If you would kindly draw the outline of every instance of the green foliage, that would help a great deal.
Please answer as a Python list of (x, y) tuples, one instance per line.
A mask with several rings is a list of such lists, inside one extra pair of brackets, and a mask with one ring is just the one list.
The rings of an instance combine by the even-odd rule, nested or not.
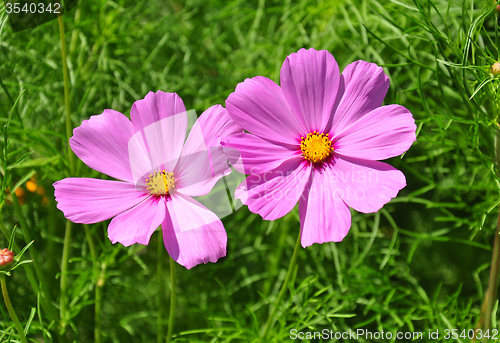
[[(342, 69), (351, 62), (360, 59), (380, 64), (392, 80), (385, 103), (399, 103), (412, 111), (418, 126), (418, 140), (404, 156), (388, 162), (405, 173), (408, 186), (377, 214), (353, 213), (352, 227), (344, 242), (323, 244), (301, 249), (285, 301), (280, 304), (271, 337), (273, 342), (289, 341), (291, 328), (300, 331), (413, 331), (424, 332), (424, 341), (435, 342), (426, 336), (427, 330), (473, 329), (477, 322), (488, 279), (492, 240), (499, 204), (499, 172), (495, 162), (494, 136), (500, 114), (500, 77), (490, 74), (490, 65), (499, 60), (499, 24), (493, 1), (482, 2), (446, 0), (244, 1), (150, 1), (80, 1), (76, 9), (65, 15), (72, 124), (76, 127), (84, 120), (109, 108), (128, 114), (133, 102), (158, 89), (180, 94), (188, 109), (194, 108), (198, 114), (213, 104), (222, 104), (240, 81), (260, 74), (279, 82), (280, 66), (287, 55), (303, 47), (330, 50)], [(0, 229), (4, 233), (3, 246), (9, 244), (9, 228), (23, 221), (35, 241), (26, 254), (36, 253), (46, 282), (40, 288), (40, 276), (30, 263), (8, 278), (11, 299), (31, 341), (93, 342), (96, 306), (102, 309), (99, 319), (102, 342), (153, 342), (156, 335), (159, 281), (156, 272), (158, 235), (154, 234), (149, 245), (125, 248), (106, 239), (107, 223), (73, 226), (68, 297), (70, 322), (59, 336), (57, 312), (60, 270), (65, 221), (54, 200), (52, 183), (69, 175), (59, 30), (56, 21), (13, 35), (3, 7), (0, 11), (0, 118), (5, 138), (0, 144), (1, 158)], [(179, 266), (175, 342), (258, 342), (262, 325), (284, 279), (300, 227), (296, 210), (277, 222), (267, 222), (244, 207), (223, 220), (228, 236), (228, 256), (215, 264), (201, 265), (189, 271)], [(17, 340), (12, 322), (3, 306), (0, 321), (0, 342)], [(105, 178), (79, 161), (75, 176)], [(21, 204), (21, 211), (16, 211), (8, 188), (11, 183)], [(166, 314), (169, 291), (159, 297)], [(165, 261), (161, 283), (170, 281)], [(36, 183), (37, 192), (28, 191), (26, 182)]]

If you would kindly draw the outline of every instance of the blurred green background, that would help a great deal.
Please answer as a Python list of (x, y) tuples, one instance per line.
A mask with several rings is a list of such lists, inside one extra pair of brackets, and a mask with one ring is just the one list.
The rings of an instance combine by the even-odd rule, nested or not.
[[(387, 161), (405, 173), (408, 186), (377, 214), (353, 213), (352, 228), (342, 243), (324, 243), (301, 249), (290, 290), (279, 310), (270, 341), (289, 342), (290, 330), (307, 331), (363, 329), (370, 331), (419, 331), (475, 328), (487, 286), (499, 201), (499, 182), (493, 139), (500, 106), (499, 79), (491, 76), (488, 67), (499, 58), (498, 23), (495, 1), (397, 0), (265, 1), (167, 1), (81, 0), (75, 9), (63, 16), (70, 86), (71, 126), (79, 126), (82, 121), (109, 108), (128, 114), (133, 103), (152, 91), (178, 92), (188, 109), (195, 109), (198, 115), (211, 105), (223, 103), (239, 82), (261, 74), (279, 83), (279, 68), (287, 55), (303, 47), (330, 50), (342, 68), (359, 58), (382, 66), (392, 82), (384, 104), (399, 103), (412, 111), (418, 126), (418, 139), (403, 157)], [(69, 175), (60, 38), (57, 20), (14, 34), (10, 28), (4, 6), (0, 4), (0, 120), (3, 128), (12, 110), (8, 133), (9, 145), (4, 156), (5, 141), (0, 142), (2, 154), (2, 178), (11, 177), (13, 182), (24, 180), (16, 192), (35, 242), (30, 250), (37, 251), (56, 316), (55, 320), (42, 309), (21, 267), (7, 279), (11, 298), (22, 323), (28, 322), (33, 307), (36, 311), (27, 336), (34, 342), (94, 342), (96, 326), (102, 342), (153, 342), (157, 339), (158, 313), (163, 313), (160, 322), (166, 332), (170, 294), (168, 256), (155, 232), (148, 246), (137, 245), (127, 248), (106, 239), (107, 222), (88, 226), (73, 224), (70, 255), (67, 326), (60, 335), (58, 325), (61, 261), (65, 221), (54, 200), (52, 183)], [(201, 265), (189, 270), (177, 265), (178, 280), (175, 342), (259, 342), (259, 332), (284, 279), (299, 230), (298, 210), (275, 222), (267, 222), (244, 207), (223, 220), (228, 236), (227, 256), (215, 264)], [(5, 234), (20, 222), (5, 186), (0, 225)], [(0, 341), (17, 336), (3, 303), (0, 319)], [(106, 178), (77, 161), (76, 176)], [(23, 235), (18, 229), (16, 241), (24, 247)], [(8, 240), (2, 236), (0, 246), (7, 246)], [(25, 91), (13, 111), (13, 102)], [(12, 168), (3, 168), (5, 159)]]

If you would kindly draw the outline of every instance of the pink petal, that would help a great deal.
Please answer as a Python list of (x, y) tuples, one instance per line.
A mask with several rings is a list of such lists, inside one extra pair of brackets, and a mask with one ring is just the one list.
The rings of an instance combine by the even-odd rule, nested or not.
[(137, 191), (133, 184), (124, 182), (86, 178), (67, 178), (54, 183), (55, 192), (55, 196), (57, 203), (57, 208), (63, 212), (66, 218), (76, 223), (92, 224), (106, 220), (119, 214), (133, 207), (145, 199), (148, 195)]
[(151, 174), (151, 173), (155, 168), (151, 160), (150, 155), (143, 136), (142, 132), (138, 132), (131, 137), (128, 143), (128, 151), (131, 169), (132, 170), (133, 182), (137, 187), (145, 187), (144, 177)]
[(302, 197), (299, 202), (299, 213), (301, 225), (301, 244), (304, 248), (314, 243), (335, 242), (340, 242), (347, 234), (351, 225), (351, 216), (349, 208), (339, 196), (336, 189), (335, 184), (331, 183), (329, 179), (329, 173), (315, 170)]
[(90, 120), (84, 120), (80, 127), (74, 129), (73, 135), (70, 139), (70, 146), (75, 153), (85, 164), (91, 168), (115, 178), (126, 181), (132, 181), (131, 170), (128, 155), (128, 141), (133, 134), (133, 130), (131, 122), (122, 114), (113, 110), (104, 110), (102, 114), (90, 117)]
[(286, 143), (287, 144), (300, 144), (300, 138), (306, 131), (292, 112), (284, 96), (281, 88), (271, 80), (264, 77), (258, 76), (251, 79), (246, 79), (244, 82), (237, 85), (235, 92), (231, 93), (226, 101), (226, 107), (234, 121), (247, 131), (267, 140)]
[(180, 97), (175, 93), (166, 93), (159, 90), (156, 94), (151, 92), (142, 100), (136, 101), (132, 107), (131, 112), (132, 123), (136, 132), (141, 132), (145, 140), (147, 150), (149, 151), (152, 165), (155, 170), (163, 169), (164, 168), (171, 172), (179, 158), (186, 135), (188, 120), (184, 105)]
[(174, 169), (175, 185), (177, 191), (185, 195), (194, 196), (200, 196), (208, 194), (212, 189), (217, 181), (224, 176), (230, 174), (231, 170), (228, 165), (228, 157), (223, 151), (221, 147), (213, 147), (205, 151), (201, 151), (185, 156), (181, 156), (178, 163)]
[(180, 113), (163, 119), (144, 128), (144, 135), (150, 155), (151, 162), (155, 170), (163, 168), (172, 171), (180, 156), (184, 142), (187, 126), (187, 113)]
[(243, 204), (247, 205), (251, 212), (259, 214), (266, 220), (274, 220), (284, 216), (292, 210), (297, 203), (305, 187), (311, 171), (311, 166), (301, 157), (297, 157), (286, 161), (277, 168), (259, 175), (250, 175), (238, 188), (235, 193), (236, 197), (241, 200)]
[(158, 121), (180, 113), (185, 113), (186, 110), (182, 100), (176, 93), (167, 93), (159, 90), (155, 93), (149, 92), (144, 99), (134, 102), (131, 110), (130, 115), (135, 132), (140, 131), (144, 128)]
[(331, 133), (339, 132), (360, 118), (367, 113), (381, 106), (389, 87), (390, 81), (383, 69), (375, 64), (359, 60), (348, 65), (341, 74), (339, 93), (341, 97), (340, 102), (334, 114), (333, 123)]
[(189, 136), (183, 149), (183, 154), (190, 154), (199, 151), (206, 151), (208, 146), (209, 147), (219, 146), (221, 138), (230, 136), (237, 133), (243, 132), (243, 130), (231, 117), (226, 109), (220, 105), (212, 106), (202, 113), (191, 129)]
[(228, 155), (232, 165), (235, 169), (241, 173), (249, 175), (256, 174), (261, 174), (271, 170), (279, 166), (286, 160), (296, 156), (301, 153), (299, 146), (293, 146), (270, 142), (251, 134), (245, 133), (239, 133), (224, 139), (221, 143), (225, 151)]
[(182, 150), (180, 159), (175, 168), (174, 172), (176, 179), (176, 186), (178, 191), (186, 195), (195, 196), (205, 195), (209, 193), (217, 181), (224, 175), (230, 174), (231, 170), (227, 162), (228, 158), (220, 146), (220, 141), (221, 137), (231, 136), (232, 134), (244, 131), (231, 118), (226, 109), (219, 105), (215, 105), (206, 110), (195, 123)]
[(163, 197), (155, 197), (151, 196), (136, 206), (114, 217), (108, 227), (108, 238), (114, 243), (119, 242), (125, 246), (129, 246), (136, 243), (147, 245), (151, 236), (156, 229), (163, 221), (165, 217), (166, 211), (165, 201)]
[(329, 180), (332, 185), (336, 185), (337, 191), (342, 199), (351, 207), (360, 212), (367, 213), (377, 212), (385, 204), (398, 195), (399, 190), (406, 186), (406, 179), (402, 172), (383, 162), (364, 160), (338, 156), (335, 160), (333, 165), (324, 173), (329, 175)]
[(180, 264), (189, 269), (201, 263), (215, 262), (220, 258), (226, 256), (227, 235), (220, 219), (212, 212), (205, 207), (188, 196), (176, 195), (171, 198), (167, 203), (168, 212), (162, 225), (165, 247), (172, 258)]
[(416, 125), (411, 113), (405, 107), (398, 105), (390, 105), (380, 107), (368, 113), (335, 135), (334, 140), (338, 140), (334, 145), (336, 152), (342, 155), (357, 158), (373, 160), (380, 160), (400, 155), (409, 149), (412, 144), (416, 139)]
[(302, 124), (307, 130), (303, 135), (314, 131), (323, 132), (332, 116), (335, 105), (340, 79), (340, 74), (338, 65), (331, 53), (325, 50), (317, 51), (314, 49), (301, 49), (296, 53), (290, 54), (285, 60), (281, 69), (280, 80), (282, 89), (285, 97), (295, 115), (297, 116)]

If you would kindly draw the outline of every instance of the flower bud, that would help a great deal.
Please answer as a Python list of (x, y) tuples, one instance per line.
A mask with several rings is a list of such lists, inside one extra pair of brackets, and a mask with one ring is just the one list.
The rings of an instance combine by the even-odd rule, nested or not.
[(491, 67), (491, 73), (494, 75), (499, 75), (500, 73), (500, 64), (499, 62), (495, 62)]
[(7, 266), (13, 262), (14, 257), (14, 253), (5, 248), (0, 250), (0, 268)]
[(499, 75), (500, 73), (500, 64), (499, 62), (495, 62), (491, 67), (491, 73), (494, 75)]
[(37, 189), (37, 185), (36, 180), (32, 179), (26, 182), (26, 187), (28, 190), (29, 191), (33, 193), (34, 191), (35, 193)]

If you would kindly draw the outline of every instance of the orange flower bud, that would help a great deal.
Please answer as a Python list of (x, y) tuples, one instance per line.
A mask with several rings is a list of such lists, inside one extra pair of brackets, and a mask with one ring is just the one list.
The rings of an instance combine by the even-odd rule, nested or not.
[(16, 188), (15, 192), (14, 192), (18, 199), (20, 205), (23, 205), (25, 203), (26, 197), (26, 192), (23, 188), (19, 187), (17, 188)]
[(27, 190), (33, 193), (34, 192), (37, 190), (37, 186), (36, 181), (32, 180), (30, 180), (26, 182), (26, 186)]
[(21, 197), (25, 196), (26, 193), (25, 192), (21, 187), (19, 187), (15, 189), (15, 194), (18, 198)]

